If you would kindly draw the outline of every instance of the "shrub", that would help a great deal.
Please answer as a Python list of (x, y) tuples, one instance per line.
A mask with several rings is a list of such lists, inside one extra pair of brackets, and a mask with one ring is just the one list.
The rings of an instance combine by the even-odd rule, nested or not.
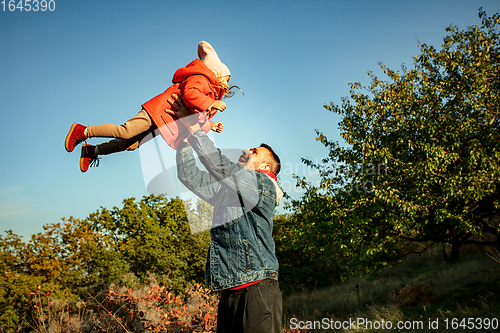
[[(112, 286), (102, 293), (96, 296), (89, 296), (88, 302), (81, 301), (76, 303), (65, 300), (51, 299), (51, 292), (46, 292), (40, 287), (30, 293), (30, 304), (33, 310), (34, 320), (31, 326), (34, 332), (68, 333), (95, 332), (114, 332), (118, 333), (141, 332), (179, 332), (216, 333), (218, 299), (216, 295), (200, 283), (195, 283), (182, 294), (176, 295), (151, 279), (150, 285), (135, 288)], [(297, 330), (285, 330), (284, 333), (301, 333)]]
[(436, 294), (433, 288), (432, 280), (429, 285), (417, 282), (412, 284), (407, 285), (400, 290), (395, 296), (399, 299), (398, 305), (403, 307), (406, 306), (411, 306), (419, 304), (427, 304), (432, 302), (436, 300)]

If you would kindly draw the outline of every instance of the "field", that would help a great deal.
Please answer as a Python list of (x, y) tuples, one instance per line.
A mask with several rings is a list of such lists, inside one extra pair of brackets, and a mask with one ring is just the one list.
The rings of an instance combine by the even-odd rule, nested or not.
[[(337, 285), (319, 290), (297, 292), (284, 296), (283, 303), (285, 333), (308, 332), (379, 332), (387, 331), (410, 332), (498, 332), (500, 328), (500, 257), (496, 260), (477, 247), (463, 248), (460, 262), (453, 264), (446, 263), (439, 248), (432, 249), (419, 256), (412, 255), (374, 274), (347, 280)], [(112, 286), (102, 294), (90, 296), (86, 302), (73, 303), (69, 300), (54, 299), (50, 294), (37, 290), (30, 293), (32, 310), (31, 329), (21, 330), (28, 332), (216, 332), (217, 295), (197, 283), (180, 297), (175, 296), (152, 277), (149, 284), (139, 284), (132, 281), (128, 286)]]
[(405, 258), (402, 262), (383, 269), (375, 275), (351, 279), (336, 286), (310, 292), (295, 293), (284, 299), (284, 310), (287, 328), (308, 328), (307, 331), (320, 332), (334, 331), (336, 327), (341, 332), (379, 332), (388, 329), (405, 332), (498, 332), (500, 328), (500, 264), (477, 248), (464, 248), (459, 262), (455, 264), (445, 263), (439, 249)]

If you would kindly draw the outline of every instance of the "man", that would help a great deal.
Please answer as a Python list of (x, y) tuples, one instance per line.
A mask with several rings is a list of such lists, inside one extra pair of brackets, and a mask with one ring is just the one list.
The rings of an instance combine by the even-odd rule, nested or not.
[[(214, 207), (210, 245), (207, 256), (206, 272), (207, 280), (214, 290), (221, 291), (218, 312), (217, 333), (245, 333), (252, 332), (263, 333), (282, 332), (282, 298), (278, 282), (278, 263), (275, 253), (275, 245), (272, 236), (273, 217), (275, 208), (279, 203), (283, 194), (276, 183), (276, 176), (280, 170), (279, 158), (269, 146), (264, 144), (243, 152), (237, 164), (233, 163), (216, 148), (214, 144), (200, 128), (197, 116), (183, 105), (182, 99), (175, 96), (176, 101), (169, 101), (176, 110), (176, 114), (191, 134), (177, 149), (177, 167), (179, 180), (191, 191)], [(207, 171), (201, 171), (195, 164), (194, 150)]]

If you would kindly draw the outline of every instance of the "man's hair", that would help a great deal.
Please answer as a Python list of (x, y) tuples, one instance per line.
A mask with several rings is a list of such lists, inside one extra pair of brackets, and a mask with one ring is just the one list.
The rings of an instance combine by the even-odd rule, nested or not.
[(271, 166), (271, 171), (274, 175), (278, 175), (279, 171), (280, 173), (281, 165), (280, 160), (278, 156), (270, 146), (264, 143), (263, 143), (259, 146), (266, 148), (271, 154), (274, 160)]

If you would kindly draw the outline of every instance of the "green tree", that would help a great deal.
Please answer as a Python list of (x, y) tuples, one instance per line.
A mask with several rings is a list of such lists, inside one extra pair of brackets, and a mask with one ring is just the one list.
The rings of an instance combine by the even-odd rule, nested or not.
[(195, 208), (192, 207), (191, 200), (185, 201), (184, 200), (185, 208), (191, 230), (194, 233), (202, 232), (211, 228), (213, 213), (213, 206), (206, 202), (200, 199), (197, 199)]
[(42, 284), (53, 283), (61, 286), (74, 294), (82, 294), (83, 291), (87, 291), (92, 284), (92, 278), (88, 273), (88, 269), (91, 261), (97, 249), (103, 246), (99, 234), (93, 232), (91, 224), (84, 220), (77, 219), (70, 217), (69, 219), (63, 218), (63, 223), (56, 223), (48, 224), (43, 226), (44, 232), (37, 233), (32, 235), (30, 240), (26, 245), (21, 257), (23, 261), (22, 265), (24, 273), (33, 276), (43, 277)]
[(17, 324), (22, 320), (20, 313), (26, 312), (28, 308), (22, 301), (22, 294), (26, 295), (32, 290), (30, 287), (35, 288), (40, 279), (36, 280), (30, 276), (23, 273), (24, 268), (20, 260), (25, 247), (25, 244), (18, 235), (16, 235), (10, 230), (8, 230), (5, 237), (0, 234), (0, 326), (6, 330), (18, 328)]
[(78, 301), (83, 290), (87, 290), (88, 283), (85, 273), (85, 262), (88, 255), (88, 244), (94, 242), (96, 238), (88, 224), (71, 218), (71, 222), (63, 224), (57, 223), (44, 226), (44, 232), (33, 235), (28, 243), (24, 242), (9, 229), (5, 237), (0, 236), (0, 327), (7, 329), (15, 329), (23, 327), (34, 319), (34, 310), (29, 304), (29, 293), (39, 290), (43, 293), (50, 293), (51, 297), (60, 298), (69, 301)]
[(461, 30), (454, 26), (449, 27), (441, 51), (426, 44), (420, 44), (421, 54), (414, 57), (414, 69), (408, 70), (404, 65), (399, 73), (379, 64), (389, 79), (383, 82), (370, 71), (371, 84), (365, 88), (359, 83), (350, 83), (351, 91), (350, 98), (343, 98), (341, 106), (331, 103), (324, 108), (342, 116), (339, 128), (347, 146), (331, 141), (318, 130), (316, 138), (330, 150), (328, 155), (319, 166), (306, 160), (309, 165), (318, 168), (322, 178), (321, 185), (310, 190), (312, 195), (294, 203), (299, 208), (311, 201), (310, 197), (324, 196), (330, 209), (325, 217), (331, 224), (343, 248), (359, 253), (358, 261), (374, 262), (403, 253), (395, 240), (427, 244), (440, 243), (452, 245), (451, 260), (458, 261), (460, 245), (467, 244), (500, 245), (499, 233), (500, 183), (500, 124), (499, 120), (500, 100), (500, 69), (499, 65), (500, 45), (498, 30), (500, 19), (498, 13), (489, 18), (480, 8), (479, 16), (483, 23)]
[[(52, 299), (59, 298), (69, 302), (87, 299), (88, 294), (95, 295), (111, 283), (120, 284), (132, 281), (127, 278), (130, 272), (141, 281), (147, 281), (149, 273), (154, 273), (174, 291), (182, 291), (191, 282), (205, 282), (204, 268), (209, 236), (207, 232), (191, 233), (183, 203), (180, 199), (168, 199), (162, 196), (151, 195), (137, 202), (132, 198), (124, 200), (122, 209), (115, 207), (111, 210), (104, 208), (90, 215), (87, 219), (63, 218), (63, 222), (44, 225), (44, 231), (33, 235), (27, 243), (11, 231), (7, 231), (4, 237), (0, 235), (0, 327), (7, 329), (15, 329), (35, 320), (33, 310), (29, 303), (29, 293), (39, 290), (43, 294), (49, 293)], [(206, 222), (207, 208), (204, 204), (198, 203), (197, 208), (189, 213)]]
[[(331, 241), (331, 237), (329, 225), (323, 218), (324, 210), (304, 209), (294, 214), (276, 216), (273, 223), (273, 237), (275, 241), (276, 253), (279, 263), (280, 287), (286, 294), (294, 291), (309, 290), (328, 286), (339, 282), (344, 271), (339, 265), (337, 244)], [(312, 208), (313, 204), (316, 208), (322, 207), (319, 202), (311, 203), (307, 205)]]
[(90, 215), (87, 221), (91, 223), (95, 232), (100, 234), (106, 245), (96, 256), (89, 272), (93, 274), (97, 274), (106, 282), (116, 281), (119, 276), (129, 272), (134, 274), (142, 280), (146, 280), (149, 272), (166, 278), (169, 288), (179, 291), (184, 289), (189, 282), (201, 282), (205, 280), (205, 274), (204, 270), (209, 237), (208, 232), (191, 233), (191, 231), (182, 200), (178, 199), (168, 199), (162, 196), (150, 195), (137, 202), (132, 198), (124, 200), (122, 208), (115, 207), (111, 210), (104, 208)]

